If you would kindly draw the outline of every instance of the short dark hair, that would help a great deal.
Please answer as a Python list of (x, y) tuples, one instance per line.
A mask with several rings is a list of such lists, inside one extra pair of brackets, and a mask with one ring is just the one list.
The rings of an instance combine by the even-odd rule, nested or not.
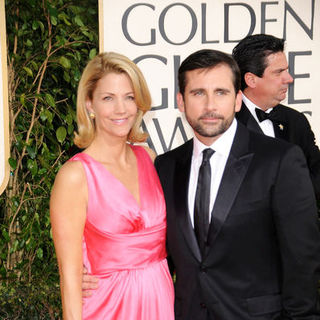
[(244, 90), (247, 86), (245, 82), (244, 77), (247, 72), (250, 72), (254, 74), (259, 77), (262, 77), (265, 70), (267, 66), (266, 62), (266, 58), (271, 54), (284, 51), (284, 39), (277, 38), (271, 35), (261, 34), (257, 34), (248, 36), (241, 40), (233, 49), (232, 54), (238, 65), (240, 69), (241, 75), (241, 89)]
[(240, 89), (240, 82), (241, 80), (240, 71), (237, 64), (231, 55), (225, 53), (217, 50), (203, 49), (193, 53), (186, 58), (181, 64), (179, 68), (178, 73), (179, 89), (181, 94), (184, 95), (186, 84), (186, 72), (191, 71), (197, 69), (210, 69), (222, 64), (227, 65), (231, 69), (233, 77), (233, 83), (236, 94)]

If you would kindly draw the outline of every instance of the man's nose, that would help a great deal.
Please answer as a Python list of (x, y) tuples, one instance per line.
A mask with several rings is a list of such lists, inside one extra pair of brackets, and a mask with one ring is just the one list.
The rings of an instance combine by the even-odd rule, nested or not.
[(292, 83), (293, 82), (293, 78), (288, 71), (286, 71), (285, 78), (285, 82), (288, 83)]
[(207, 109), (210, 110), (215, 110), (216, 108), (216, 104), (215, 100), (213, 96), (209, 95), (207, 98)]

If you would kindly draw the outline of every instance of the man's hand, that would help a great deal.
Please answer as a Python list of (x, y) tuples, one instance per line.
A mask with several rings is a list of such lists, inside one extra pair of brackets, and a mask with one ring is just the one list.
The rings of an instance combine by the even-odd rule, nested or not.
[(82, 287), (82, 296), (84, 297), (88, 297), (92, 295), (92, 290), (94, 290), (98, 288), (98, 278), (95, 277), (87, 274), (87, 270), (84, 266), (83, 268)]

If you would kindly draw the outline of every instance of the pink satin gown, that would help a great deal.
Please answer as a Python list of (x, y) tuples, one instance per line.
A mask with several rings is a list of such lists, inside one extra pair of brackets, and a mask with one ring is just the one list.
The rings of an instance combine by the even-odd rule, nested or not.
[(99, 288), (93, 291), (92, 297), (83, 298), (83, 319), (106, 320), (174, 320), (174, 294), (172, 281), (167, 266), (165, 245), (166, 237), (166, 216), (164, 196), (158, 177), (150, 157), (142, 147), (132, 146), (137, 160), (139, 180), (140, 205), (122, 183), (111, 174), (103, 165), (84, 153), (77, 154), (69, 161), (81, 161), (86, 173), (88, 188), (88, 200), (87, 217), (84, 231), (83, 248), (83, 259), (89, 273), (99, 278)]

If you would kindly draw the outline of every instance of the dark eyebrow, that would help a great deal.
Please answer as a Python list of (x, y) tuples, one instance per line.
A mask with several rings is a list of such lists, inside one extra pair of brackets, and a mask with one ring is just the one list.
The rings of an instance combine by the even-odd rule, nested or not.
[(228, 89), (226, 88), (217, 88), (213, 91), (216, 92), (222, 91), (227, 93), (232, 92)]
[(201, 91), (200, 92), (206, 91), (202, 88), (196, 88), (191, 90), (188, 92), (193, 93)]
[(285, 67), (287, 68), (282, 68), (276, 69), (272, 72), (276, 73), (280, 73), (289, 69), (289, 67)]
[[(230, 89), (225, 88), (221, 87), (217, 87), (219, 88), (215, 88), (214, 91), (215, 92), (223, 92), (227, 93), (231, 92)], [(191, 90), (190, 89), (189, 93), (204, 92), (206, 90), (202, 88), (196, 88)]]

